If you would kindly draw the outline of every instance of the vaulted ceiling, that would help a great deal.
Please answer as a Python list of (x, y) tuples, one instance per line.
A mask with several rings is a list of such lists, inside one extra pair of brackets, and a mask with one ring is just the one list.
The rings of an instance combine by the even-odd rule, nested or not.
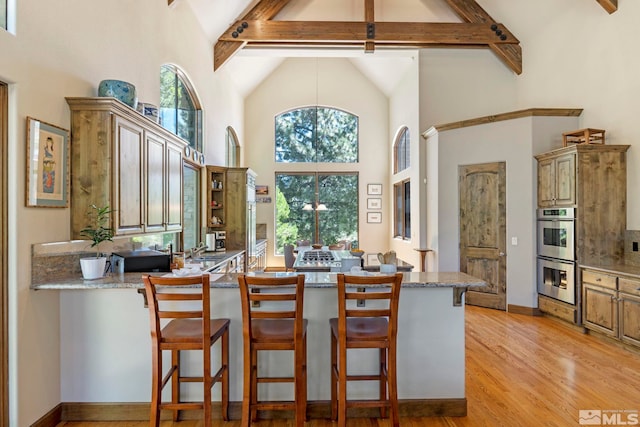
[[(290, 20), (286, 17), (302, 15), (310, 0), (242, 0), (230, 2), (226, 0), (187, 0), (210, 38), (214, 40), (214, 70), (229, 66), (238, 85), (248, 91), (252, 87), (241, 80), (260, 80), (274, 69), (287, 56), (340, 56), (350, 58), (358, 68), (378, 85), (393, 84), (393, 78), (389, 78), (390, 67), (385, 67), (385, 63), (392, 63), (396, 74), (402, 71), (401, 56), (390, 54), (391, 50), (402, 51), (425, 47), (481, 47), (490, 49), (503, 64), (517, 74), (522, 72), (522, 51), (519, 41), (505, 23), (496, 22), (475, 0), (437, 0), (430, 18), (437, 16), (437, 22), (428, 22), (408, 20), (376, 20), (377, 0), (361, 0), (361, 19), (350, 20), (312, 16), (314, 20)], [(610, 14), (618, 9), (617, 0), (595, 0)], [(354, 1), (339, 3), (354, 10)], [(368, 67), (364, 63), (376, 63), (376, 67)], [(380, 87), (385, 93), (391, 88)], [(376, 77), (374, 69), (381, 71)], [(178, 0), (168, 0), (169, 5)]]

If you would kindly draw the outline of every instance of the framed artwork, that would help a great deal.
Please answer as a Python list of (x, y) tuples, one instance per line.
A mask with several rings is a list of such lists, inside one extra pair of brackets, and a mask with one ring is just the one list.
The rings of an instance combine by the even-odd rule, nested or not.
[(381, 223), (382, 221), (382, 213), (380, 212), (367, 212), (367, 222), (370, 223)]
[(63, 208), (69, 207), (69, 131), (54, 125), (40, 121), (31, 117), (27, 117), (27, 156), (26, 179), (27, 183), (26, 206), (34, 207)]
[(367, 187), (367, 194), (370, 195), (382, 195), (382, 184), (368, 184)]
[(269, 194), (267, 185), (256, 185), (255, 187), (256, 195), (267, 195)]
[(382, 208), (382, 203), (381, 205), (382, 199), (380, 198), (368, 198), (367, 201), (367, 209), (373, 210)]

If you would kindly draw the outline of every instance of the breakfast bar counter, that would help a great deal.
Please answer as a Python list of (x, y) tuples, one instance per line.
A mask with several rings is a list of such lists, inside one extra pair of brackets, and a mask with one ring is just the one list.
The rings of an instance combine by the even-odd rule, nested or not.
[[(59, 278), (50, 282), (31, 284), (34, 290), (60, 290), (61, 392), (62, 402), (110, 403), (117, 402), (149, 402), (151, 382), (150, 364), (151, 352), (148, 310), (137, 290), (143, 287), (140, 273), (121, 273), (90, 281), (77, 277)], [(465, 334), (463, 294), (467, 288), (485, 285), (483, 281), (460, 272), (406, 272), (404, 277), (399, 306), (398, 345), (398, 391), (402, 412), (412, 411), (416, 413), (453, 416), (466, 414), (465, 379)], [(308, 398), (311, 403), (328, 401), (330, 394), (330, 336), (328, 319), (337, 315), (336, 273), (305, 273), (306, 280), (304, 315), (308, 322)], [(242, 401), (242, 321), (237, 275), (212, 273), (212, 316), (231, 318), (230, 329), (230, 401)], [(287, 353), (275, 352), (262, 359), (260, 368), (279, 375), (288, 375), (292, 368), (292, 360)], [(348, 367), (355, 372), (377, 370), (377, 353), (364, 350), (352, 350), (360, 353)], [(362, 399), (373, 397), (377, 392), (377, 384), (369, 382), (355, 384), (351, 396)], [(290, 388), (269, 388), (269, 399), (294, 399)], [(186, 384), (186, 398), (201, 398), (201, 386)], [(185, 359), (197, 369), (198, 362), (185, 355)], [(220, 400), (219, 388), (214, 387), (214, 400)], [(254, 273), (264, 275), (298, 274), (294, 273)]]

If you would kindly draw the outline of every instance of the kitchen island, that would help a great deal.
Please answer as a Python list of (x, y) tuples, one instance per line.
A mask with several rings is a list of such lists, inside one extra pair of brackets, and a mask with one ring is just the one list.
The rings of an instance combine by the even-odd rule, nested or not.
[[(140, 273), (119, 273), (88, 282), (77, 276), (32, 285), (33, 289), (60, 290), (61, 392), (62, 402), (90, 402), (95, 404), (148, 402), (150, 398), (150, 345), (148, 312), (143, 303), (143, 297), (133, 290), (143, 288)], [(400, 302), (398, 341), (398, 383), (402, 414), (459, 416), (466, 414), (465, 381), (465, 350), (463, 293), (467, 288), (485, 285), (483, 281), (462, 273), (429, 273), (407, 272), (404, 276)], [(330, 339), (328, 319), (337, 315), (336, 273), (305, 273), (306, 281), (304, 313), (308, 321), (308, 399), (324, 417), (330, 395)], [(212, 312), (214, 316), (231, 318), (230, 349), (232, 363), (230, 367), (230, 401), (240, 403), (242, 395), (242, 324), (237, 275), (212, 273)], [(292, 359), (289, 355), (276, 352), (261, 359), (261, 368), (276, 374), (288, 375), (292, 368)], [(376, 351), (354, 350), (360, 352), (359, 357), (350, 359), (349, 369), (354, 371), (376, 370)], [(377, 384), (370, 382), (355, 384), (350, 394), (355, 398), (369, 398), (377, 394)], [(269, 399), (293, 399), (291, 387), (274, 386), (268, 389)], [(198, 399), (201, 394), (201, 387), (186, 385), (187, 398)], [(218, 388), (214, 388), (214, 400), (220, 400)], [(185, 356), (195, 367), (198, 361)], [(296, 273), (258, 273), (279, 275)]]

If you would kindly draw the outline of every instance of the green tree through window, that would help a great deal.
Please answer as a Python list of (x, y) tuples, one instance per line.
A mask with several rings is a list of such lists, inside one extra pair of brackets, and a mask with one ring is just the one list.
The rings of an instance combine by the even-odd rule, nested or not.
[(275, 120), (275, 154), (276, 162), (320, 162), (353, 163), (358, 161), (358, 116), (336, 109), (325, 107), (309, 107), (289, 111), (277, 116)]

